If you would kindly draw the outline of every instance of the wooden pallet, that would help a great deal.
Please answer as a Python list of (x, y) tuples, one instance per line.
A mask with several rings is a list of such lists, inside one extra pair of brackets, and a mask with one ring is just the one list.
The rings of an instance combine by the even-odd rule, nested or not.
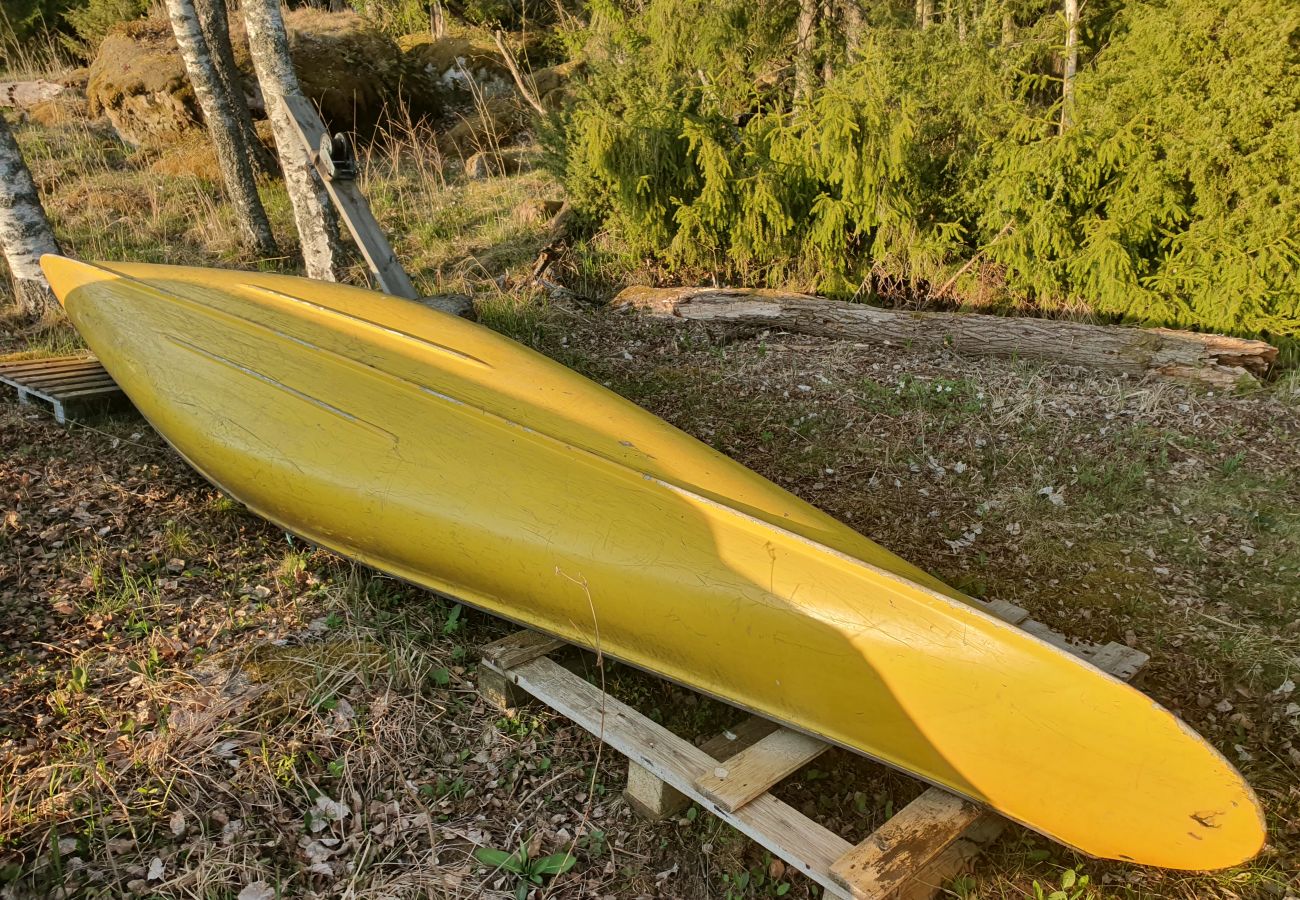
[[(590, 731), (630, 761), (625, 799), (640, 813), (654, 818), (678, 814), (694, 801), (821, 885), (829, 897), (869, 900), (930, 898), (961, 872), (1009, 823), (988, 810), (939, 788), (930, 787), (856, 846), (779, 800), (770, 792), (778, 783), (830, 748), (825, 742), (754, 716), (700, 746), (666, 729), (548, 657), (567, 644), (536, 632), (523, 630), (484, 648), (479, 685), (480, 693), (498, 706), (511, 707), (530, 696)], [(1149, 657), (1124, 645), (1071, 642), (1009, 603), (984, 603), (989, 612), (1083, 658), (1123, 680), (1132, 681)]]
[(0, 382), (17, 389), (19, 403), (25, 404), (40, 401), (51, 405), (57, 423), (66, 424), (67, 420), (123, 404), (126, 396), (95, 357), (87, 355), (0, 362)]

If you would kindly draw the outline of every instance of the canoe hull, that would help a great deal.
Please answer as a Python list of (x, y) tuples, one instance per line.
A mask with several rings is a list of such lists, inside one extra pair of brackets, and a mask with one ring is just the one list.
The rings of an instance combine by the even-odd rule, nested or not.
[(1248, 786), (1222, 757), (1155, 703), (1093, 667), (984, 613), (956, 592), (762, 478), (579, 375), (478, 325), (366, 291), (282, 276), (132, 264), (98, 267), (47, 257), (46, 269), (71, 318), (133, 403), (191, 464), (254, 511), (293, 532), (366, 564), (667, 677), (878, 759), (980, 802), (1088, 854), (1178, 868), (1217, 869), (1252, 857), (1264, 840), (1259, 808)]

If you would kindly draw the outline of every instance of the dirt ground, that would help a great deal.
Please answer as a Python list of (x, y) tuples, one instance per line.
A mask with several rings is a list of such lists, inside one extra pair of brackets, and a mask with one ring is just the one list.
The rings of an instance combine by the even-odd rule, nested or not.
[[(578, 862), (537, 896), (800, 897), (819, 892), (705, 813), (657, 824), (636, 821), (618, 795), (623, 763), (583, 732), (539, 708), (502, 715), (474, 694), (475, 648), (509, 631), (505, 624), (300, 545), (227, 500), (187, 469), (140, 419), (128, 416), (63, 430), (40, 410), (0, 405), (0, 609), (0, 785), (0, 894), (7, 896), (475, 896), (514, 893), (514, 876), (493, 875), (471, 855), (475, 847), (572, 853)], [(855, 347), (786, 336), (713, 335), (530, 297), (492, 310), (492, 323), (641, 403), (970, 593), (1014, 601), (1068, 635), (1126, 642), (1152, 653), (1142, 686), (1214, 742), (1245, 771), (1269, 811), (1270, 849), (1242, 871), (1200, 877), (1086, 861), (1017, 827), (951, 893), (969, 897), (1018, 897), (1059, 890), (1066, 869), (1090, 877), (1064, 896), (1283, 897), (1300, 890), (1300, 746), (1294, 688), (1300, 645), (1295, 593), (1300, 531), (1295, 379), (1239, 396), (994, 362)], [(783, 784), (782, 797), (854, 840), (920, 791), (914, 782), (838, 751)], [(739, 714), (616, 666), (605, 674), (612, 692), (682, 732), (705, 739)]]

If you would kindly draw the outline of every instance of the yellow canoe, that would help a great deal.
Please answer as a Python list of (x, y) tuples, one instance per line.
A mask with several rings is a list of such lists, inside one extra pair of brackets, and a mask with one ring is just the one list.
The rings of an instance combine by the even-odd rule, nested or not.
[(266, 519), (345, 556), (630, 663), (855, 750), (982, 803), (1018, 822), (1090, 855), (1181, 869), (1217, 869), (1247, 861), (1266, 836), (1258, 801), (1235, 768), (1166, 709), (1088, 664), (985, 613), (959, 593), (766, 480), (609, 391), (486, 328), (374, 292), (286, 276), (141, 264), (92, 265), (47, 255), (43, 267), (70, 317), (100, 360), (154, 427), (201, 473)]

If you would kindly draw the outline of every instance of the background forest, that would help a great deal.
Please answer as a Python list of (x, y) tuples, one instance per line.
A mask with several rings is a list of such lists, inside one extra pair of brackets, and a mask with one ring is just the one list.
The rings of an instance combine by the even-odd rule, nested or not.
[[(1267, 336), (1286, 344), (1300, 332), (1300, 185), (1300, 2), (1291, 0), (597, 0), (562, 7), (514, 0), (471, 0), (448, 10), (465, 23), (551, 31), (586, 68), (586, 78), (541, 128), (573, 204), (613, 238), (618, 265), (629, 270), (650, 261), (673, 277), (800, 287), (833, 296), (1086, 312), (1125, 321)], [(8, 26), (18, 46), (38, 34), (85, 54), (116, 21), (144, 13), (144, 0), (9, 0)], [(419, 0), (352, 0), (372, 25), (398, 33), (429, 28), (430, 7)]]

